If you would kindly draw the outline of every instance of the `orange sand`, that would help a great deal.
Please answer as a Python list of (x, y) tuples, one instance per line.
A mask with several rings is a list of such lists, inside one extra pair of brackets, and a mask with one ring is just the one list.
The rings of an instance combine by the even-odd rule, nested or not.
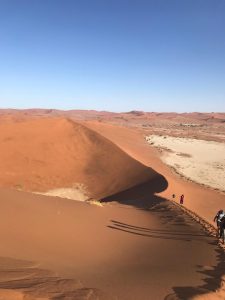
[[(2, 154), (0, 185), (5, 188), (0, 189), (0, 234), (2, 241), (0, 248), (0, 295), (4, 300), (91, 299), (148, 300), (203, 299), (224, 298), (224, 291), (220, 286), (224, 273), (225, 261), (224, 250), (217, 245), (217, 240), (208, 234), (199, 223), (170, 201), (172, 194), (176, 194), (175, 201), (182, 192), (185, 196), (185, 206), (196, 212), (210, 223), (217, 209), (224, 205), (224, 195), (186, 181), (171, 173), (170, 169), (161, 162), (156, 151), (147, 144), (141, 132), (134, 130), (92, 122), (85, 123), (90, 129), (63, 119), (48, 118), (17, 122), (15, 127), (14, 121), (1, 122), (0, 150)], [(101, 207), (82, 202), (31, 194), (26, 192), (9, 190), (22, 177), (24, 190), (46, 190), (64, 187), (80, 181), (86, 185), (91, 195), (103, 198)], [(35, 160), (36, 156), (44, 162), (39, 168)], [(8, 169), (11, 173), (2, 175)], [(31, 172), (39, 172), (37, 177)], [(8, 137), (12, 139), (3, 141)]]

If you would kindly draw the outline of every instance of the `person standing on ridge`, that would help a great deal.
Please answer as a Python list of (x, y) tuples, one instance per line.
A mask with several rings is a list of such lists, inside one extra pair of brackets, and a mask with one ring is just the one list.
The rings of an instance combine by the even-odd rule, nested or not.
[(183, 193), (180, 197), (180, 204), (183, 204), (184, 202), (184, 197)]

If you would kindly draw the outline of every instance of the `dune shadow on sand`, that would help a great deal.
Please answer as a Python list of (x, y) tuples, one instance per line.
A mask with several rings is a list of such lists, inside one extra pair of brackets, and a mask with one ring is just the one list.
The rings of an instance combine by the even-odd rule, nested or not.
[[(126, 205), (130, 205), (135, 207), (139, 209), (146, 209), (159, 203), (160, 199), (153, 194), (161, 192), (167, 189), (168, 185), (168, 183), (164, 176), (158, 174), (156, 177), (142, 184), (133, 187), (124, 191), (114, 194), (111, 196), (101, 199), (101, 202), (111, 202), (115, 201), (122, 204)], [(162, 197), (161, 201), (165, 201)]]
[[(200, 286), (194, 287), (189, 286), (179, 287), (173, 287), (174, 293), (166, 296), (163, 300), (176, 300), (180, 299), (191, 300), (193, 297), (198, 296), (203, 299), (225, 299), (225, 291), (223, 286), (223, 290), (224, 291), (220, 290), (222, 281), (225, 274), (225, 253), (223, 249), (219, 247), (215, 241), (211, 244), (214, 245), (216, 249), (218, 264), (212, 268), (207, 267), (198, 265), (196, 268), (199, 273), (203, 274), (203, 279), (204, 283)], [(207, 294), (218, 291), (217, 295), (209, 297), (210, 298), (205, 298)]]
[[(196, 233), (196, 231), (192, 232), (189, 228), (186, 230), (190, 222), (194, 222), (178, 207), (175, 207), (170, 201), (161, 197), (155, 195), (155, 193), (166, 189), (168, 184), (166, 180), (163, 176), (159, 176), (159, 177), (147, 182), (101, 200), (101, 202), (117, 202), (125, 206), (132, 206), (139, 210), (149, 211), (151, 214), (155, 214), (162, 224), (165, 225), (165, 229), (147, 228), (140, 227), (135, 224), (127, 224), (120, 220), (111, 220), (111, 223), (108, 228), (121, 231), (132, 234), (151, 238), (168, 239), (187, 241), (189, 241), (206, 237), (205, 232)], [(174, 229), (166, 230), (169, 225), (177, 227), (179, 230)]]
[(199, 295), (203, 295), (216, 290), (220, 287), (221, 279), (225, 269), (225, 255), (223, 250), (218, 247), (217, 241), (215, 238), (208, 236), (204, 229), (199, 225), (198, 229), (192, 229), (191, 225), (195, 222), (191, 217), (182, 211), (179, 207), (175, 205), (170, 201), (154, 194), (166, 189), (168, 184), (164, 177), (160, 177), (130, 189), (103, 199), (100, 201), (105, 202), (116, 202), (125, 206), (128, 205), (140, 210), (144, 210), (156, 215), (162, 224), (172, 225), (169, 230), (166, 226), (159, 228), (150, 228), (138, 226), (138, 224), (128, 224), (122, 220), (110, 220), (110, 225), (106, 226), (110, 229), (122, 231), (125, 233), (142, 236), (149, 238), (173, 240), (178, 240), (182, 242), (188, 242), (196, 240), (211, 246), (213, 251), (217, 251), (217, 258), (218, 264), (211, 268), (196, 265), (195, 272), (201, 273), (204, 283), (202, 286), (192, 287), (172, 287), (174, 293), (165, 297), (166, 300), (190, 299), (195, 296)]

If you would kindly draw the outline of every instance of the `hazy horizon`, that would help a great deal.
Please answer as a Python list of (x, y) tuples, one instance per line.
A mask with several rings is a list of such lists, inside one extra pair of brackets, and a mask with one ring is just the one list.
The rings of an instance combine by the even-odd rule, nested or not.
[(27, 110), (49, 110), (64, 111), (68, 112), (69, 111), (94, 111), (98, 112), (115, 113), (128, 113), (135, 112), (154, 113), (163, 113), (168, 114), (172, 113), (179, 114), (190, 114), (194, 113), (207, 114), (224, 114), (225, 112), (225, 111), (184, 111), (180, 112), (174, 111), (153, 111), (139, 110), (133, 109), (125, 111), (100, 110), (92, 109), (73, 108), (69, 109), (64, 109), (49, 107), (44, 107), (46, 108), (40, 107), (30, 107), (26, 108), (6, 107), (0, 107), (0, 110), (16, 110), (20, 111)]

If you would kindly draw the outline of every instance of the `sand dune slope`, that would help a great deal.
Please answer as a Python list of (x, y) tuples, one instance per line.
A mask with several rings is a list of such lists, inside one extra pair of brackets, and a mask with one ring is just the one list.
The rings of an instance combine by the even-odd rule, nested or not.
[[(0, 121), (0, 187), (11, 187), (27, 191), (47, 192), (51, 190), (66, 188), (71, 189), (81, 188), (89, 197), (104, 197), (110, 195), (138, 184), (156, 176), (157, 173), (131, 158), (124, 152), (111, 142), (97, 133), (79, 124), (63, 118), (38, 118), (40, 119), (17, 120)], [(65, 191), (57, 190), (62, 192), (65, 198)]]
[(176, 195), (175, 201), (179, 201), (179, 196), (184, 193), (185, 197), (184, 205), (212, 224), (214, 224), (213, 219), (216, 213), (220, 209), (225, 209), (225, 197), (224, 193), (219, 193), (211, 189), (201, 186), (196, 183), (185, 180), (176, 174), (172, 173), (170, 168), (163, 163), (160, 159), (157, 150), (150, 146), (144, 139), (144, 133), (136, 130), (106, 124), (102, 124), (98, 122), (89, 122), (88, 126), (112, 141), (132, 157), (137, 160), (148, 166), (150, 166), (165, 177), (168, 183), (168, 187), (162, 191), (159, 196), (172, 200), (172, 194)]
[[(205, 294), (219, 287), (219, 280), (224, 270), (224, 252), (219, 250), (213, 237), (209, 237), (202, 227), (171, 202), (156, 196), (152, 192), (151, 182), (105, 199), (106, 203), (101, 208), (87, 203), (14, 191), (0, 190), (0, 234), (2, 241), (0, 248), (0, 288), (6, 292), (19, 291), (32, 299), (72, 300), (76, 299), (83, 300), (111, 299), (118, 300), (162, 300), (167, 296), (171, 299), (189, 299), (198, 294)], [(33, 261), (39, 263), (30, 263), (25, 261)], [(14, 298), (3, 299), (14, 300)], [(4, 257), (14, 258), (13, 260)]]
[(5, 300), (51, 300), (49, 299), (74, 300), (109, 300), (110, 298), (98, 289), (84, 287), (79, 280), (61, 278), (54, 273), (40, 268), (32, 262), (22, 260), (18, 260), (10, 258), (0, 257), (0, 299)]
[[(76, 183), (82, 183), (87, 186), (91, 194), (102, 198), (103, 206), (99, 207), (86, 202), (72, 201), (55, 197), (48, 197), (6, 189), (0, 189), (0, 234), (2, 241), (0, 249), (0, 300), (70, 300), (79, 299), (104, 300), (108, 299), (125, 300), (177, 300), (210, 299), (210, 293), (217, 290), (220, 297), (224, 300), (224, 291), (219, 288), (224, 272), (224, 251), (218, 247), (216, 238), (208, 234), (203, 227), (177, 205), (170, 201), (172, 193), (185, 193), (185, 205), (203, 216), (208, 220), (212, 219), (218, 204), (222, 204), (225, 197), (176, 177), (154, 156), (154, 152), (137, 131), (90, 123), (90, 129), (65, 119), (45, 119), (15, 122), (8, 121), (0, 125), (1, 134), (0, 165), (2, 171), (0, 182), (3, 187), (14, 187), (20, 179), (23, 190), (42, 191), (71, 186)], [(165, 178), (149, 168), (152, 167), (165, 176), (169, 183), (168, 187)], [(92, 131), (93, 127), (106, 138)], [(124, 150), (119, 149), (115, 143)]]

